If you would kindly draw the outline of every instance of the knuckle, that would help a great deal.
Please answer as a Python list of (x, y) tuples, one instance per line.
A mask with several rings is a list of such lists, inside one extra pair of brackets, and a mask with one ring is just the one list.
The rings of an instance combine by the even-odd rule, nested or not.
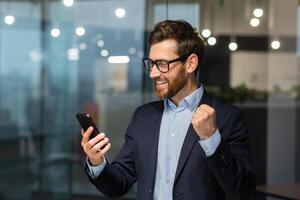
[(205, 108), (206, 106), (206, 104), (202, 104), (198, 107), (201, 108)]
[(92, 150), (97, 151), (98, 149), (96, 145), (92, 147)]
[(202, 123), (205, 119), (205, 118), (206, 117), (203, 116), (199, 117), (197, 121), (198, 123)]
[(87, 136), (86, 131), (83, 135), (83, 138), (88, 139), (88, 134)]
[(86, 142), (86, 148), (89, 148), (89, 150), (92, 146), (89, 141), (87, 144)]

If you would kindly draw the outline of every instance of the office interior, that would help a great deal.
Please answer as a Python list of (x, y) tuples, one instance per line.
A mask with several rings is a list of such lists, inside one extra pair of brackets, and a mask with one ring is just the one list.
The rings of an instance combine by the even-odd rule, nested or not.
[[(296, 184), (300, 182), (300, 66), (299, 58), (300, 50), (300, 2), (295, 0), (97, 0), (0, 0), (0, 199), (6, 200), (25, 199), (109, 199), (96, 190), (88, 180), (84, 172), (85, 156), (80, 145), (81, 140), (80, 127), (75, 117), (77, 112), (86, 112), (91, 114), (100, 130), (104, 132), (110, 137), (112, 148), (107, 156), (108, 160), (113, 160), (124, 141), (123, 134), (134, 110), (137, 106), (156, 99), (153, 93), (152, 83), (148, 75), (143, 69), (142, 58), (147, 55), (147, 36), (157, 22), (167, 19), (183, 19), (191, 23), (207, 41), (207, 54), (201, 64), (199, 79), (210, 93), (224, 102), (239, 106), (244, 111), (248, 123), (250, 146), (258, 186), (264, 186)], [(134, 199), (136, 191), (135, 185), (122, 199)], [(258, 193), (256, 199), (281, 199), (277, 197), (267, 197)]]

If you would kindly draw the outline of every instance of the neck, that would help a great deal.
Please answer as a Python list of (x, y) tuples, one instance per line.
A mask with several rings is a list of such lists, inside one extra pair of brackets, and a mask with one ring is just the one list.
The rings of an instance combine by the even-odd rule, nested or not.
[(188, 79), (188, 81), (186, 85), (177, 93), (170, 99), (177, 107), (179, 103), (179, 102), (184, 99), (184, 98), (192, 93), (199, 88), (198, 87), (198, 86), (196, 77)]

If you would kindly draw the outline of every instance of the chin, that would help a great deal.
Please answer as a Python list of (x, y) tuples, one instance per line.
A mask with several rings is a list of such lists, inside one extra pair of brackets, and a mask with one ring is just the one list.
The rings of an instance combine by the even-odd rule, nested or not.
[(159, 91), (155, 90), (155, 93), (158, 98), (163, 99), (168, 98), (168, 93), (163, 91)]

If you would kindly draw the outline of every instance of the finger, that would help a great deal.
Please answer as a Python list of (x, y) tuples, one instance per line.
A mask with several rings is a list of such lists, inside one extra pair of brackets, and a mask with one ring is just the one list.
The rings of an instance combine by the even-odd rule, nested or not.
[(192, 119), (197, 119), (201, 117), (203, 112), (204, 111), (200, 110), (198, 111), (194, 113), (193, 112)]
[(215, 112), (214, 108), (211, 107), (206, 104), (202, 104), (198, 107), (201, 109), (205, 110), (209, 113), (214, 113)]
[(103, 133), (98, 134), (96, 137), (95, 137), (92, 139), (88, 141), (87, 145), (88, 149), (94, 148), (93, 147), (94, 145), (98, 143), (105, 138), (105, 134)]
[(204, 106), (203, 107), (199, 107), (195, 113), (198, 114), (199, 114), (204, 117), (214, 116), (213, 115), (215, 114), (215, 110), (213, 108), (209, 107), (209, 108)]
[(105, 133), (101, 133), (99, 134), (95, 137), (90, 140), (89, 143), (92, 145), (94, 145), (105, 138)]
[(193, 125), (196, 124), (197, 119), (196, 118), (192, 118), (191, 122)]
[(204, 114), (197, 114), (196, 116), (191, 119), (196, 123), (199, 123), (203, 121), (205, 118), (203, 115)]
[(206, 112), (208, 111), (203, 110), (199, 110), (199, 111), (193, 114), (192, 117), (192, 122), (194, 123), (198, 123), (205, 120), (209, 118), (209, 113)]
[(93, 146), (93, 149), (97, 149), (95, 150), (99, 151), (103, 148), (105, 147), (105, 144), (106, 146), (109, 141), (109, 138), (106, 137), (98, 143)]
[(197, 112), (196, 112), (192, 114), (192, 119), (194, 119), (198, 117), (199, 113)]
[(198, 108), (194, 114), (193, 112), (193, 116), (196, 117), (204, 116), (204, 115), (208, 114), (208, 111), (204, 109), (200, 108), (199, 109)]
[(208, 111), (208, 110), (200, 106), (196, 109), (195, 113), (209, 112)]
[(93, 127), (89, 127), (86, 132), (83, 133), (82, 143), (84, 144), (88, 142), (89, 140), (89, 138), (91, 134), (93, 131)]
[(107, 145), (101, 150), (99, 151), (103, 154), (101, 155), (105, 155), (108, 150), (110, 149), (111, 145), (111, 143), (107, 143)]

